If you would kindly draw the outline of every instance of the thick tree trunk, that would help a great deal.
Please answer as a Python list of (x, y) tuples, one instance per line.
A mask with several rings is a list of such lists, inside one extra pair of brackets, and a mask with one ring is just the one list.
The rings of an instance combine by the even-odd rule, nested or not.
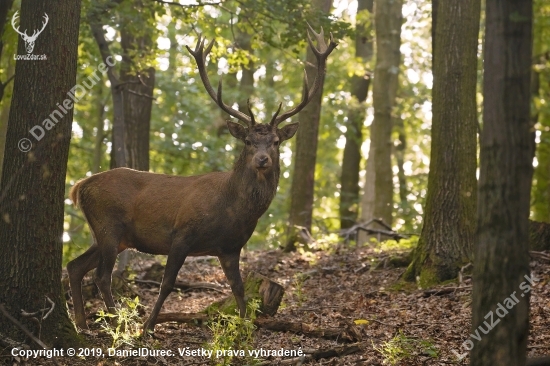
[[(370, 131), (370, 147), (367, 165), (365, 187), (361, 205), (361, 221), (365, 222), (374, 218), (381, 219), (387, 224), (391, 226), (392, 222), (393, 200), (393, 176), (391, 160), (392, 146), (391, 136), (392, 128), (392, 109), (394, 105), (397, 87), (400, 62), (400, 40), (402, 20), (402, 0), (385, 1), (377, 0), (375, 4), (376, 60), (373, 85), (373, 96), (374, 118)], [(359, 236), (360, 243), (366, 242), (367, 236), (362, 232)]]
[[(370, 75), (366, 73), (360, 76), (354, 75), (351, 79), (351, 100), (348, 111), (348, 116), (346, 135), (346, 142), (343, 154), (341, 180), (340, 205), (339, 209), (341, 229), (345, 229), (354, 225), (357, 221), (359, 209), (359, 175), (361, 159), (361, 147), (363, 140), (362, 131), (366, 113), (365, 101), (367, 97), (370, 83)], [(372, 57), (372, 39), (370, 39), (371, 22), (370, 15), (373, 11), (373, 0), (359, 0), (356, 30), (355, 49), (355, 56), (361, 58), (363, 64), (368, 63)]]
[(405, 279), (411, 281), (420, 278), (420, 286), (424, 287), (456, 277), (461, 266), (472, 258), (475, 224), (476, 200), (477, 184), (476, 179), (477, 109), (476, 105), (477, 53), (480, 13), (480, 0), (467, 0), (458, 2), (440, 2), (438, 6), (438, 22), (436, 26), (436, 50), (434, 68), (432, 139), (428, 185), (423, 227), (418, 245), (413, 255), (413, 260), (405, 275)]
[[(314, 178), (318, 140), (318, 133), (324, 80), (324, 76), (319, 90), (308, 105), (299, 113), (300, 126), (297, 133), (293, 175), (291, 187), (291, 201), (285, 250), (289, 252), (296, 250), (296, 243), (301, 241), (298, 227), (303, 227), (311, 231), (314, 192)], [(308, 47), (306, 59), (306, 67), (307, 77), (311, 84), (317, 73), (316, 68), (308, 65), (316, 65), (316, 59), (312, 51)], [(328, 14), (332, 3), (330, 0), (313, 0), (313, 7)]]
[[(529, 231), (530, 191), (533, 171), (532, 160), (534, 145), (534, 135), (530, 118), (530, 81), (532, 34), (533, 4), (531, 0), (487, 0), (486, 5), (486, 27), (484, 73), (484, 122), (481, 140), (478, 216), (474, 268), (472, 323), (472, 333), (483, 331), (480, 341), (471, 340), (468, 348), (471, 352), (471, 365), (508, 365), (520, 366), (525, 365), (529, 327), (529, 291), (532, 278), (529, 271)], [(488, 322), (489, 316), (498, 324)], [(499, 304), (506, 312), (497, 310)]]
[[(34, 49), (35, 54), (47, 54), (47, 60), (35, 61), (19, 60), (16, 64), (16, 76), (7, 134), (0, 204), (0, 283), (0, 301), (11, 315), (36, 334), (37, 327), (35, 322), (21, 316), (21, 309), (31, 313), (51, 306), (49, 299), (55, 304), (53, 311), (41, 324), (41, 340), (49, 346), (62, 347), (74, 346), (80, 340), (68, 315), (61, 282), (62, 244), (65, 178), (72, 124), (73, 104), (68, 92), (74, 87), (76, 80), (77, 54), (80, 13), (80, 0), (59, 0), (55, 2), (36, 0), (22, 0), (20, 20), (21, 29), (40, 29), (45, 12), (49, 17), (49, 22), (37, 40)], [(26, 342), (27, 337), (4, 316), (0, 316), (0, 326), (2, 333), (14, 340)], [(44, 137), (37, 141), (28, 131), (36, 125), (44, 128)], [(19, 39), (18, 54), (26, 54), (23, 41)], [(30, 142), (35, 144), (30, 152), (24, 153), (19, 149), (28, 147)], [(53, 124), (42, 123), (49, 119)]]

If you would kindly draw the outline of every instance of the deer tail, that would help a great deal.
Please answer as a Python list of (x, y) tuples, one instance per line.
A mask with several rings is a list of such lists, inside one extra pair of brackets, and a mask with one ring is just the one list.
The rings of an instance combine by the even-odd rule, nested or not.
[(76, 208), (77, 206), (78, 208), (79, 200), (79, 190), (81, 189), (81, 185), (84, 181), (86, 179), (82, 179), (75, 183), (75, 184), (71, 189), (69, 195), (69, 197), (73, 202)]

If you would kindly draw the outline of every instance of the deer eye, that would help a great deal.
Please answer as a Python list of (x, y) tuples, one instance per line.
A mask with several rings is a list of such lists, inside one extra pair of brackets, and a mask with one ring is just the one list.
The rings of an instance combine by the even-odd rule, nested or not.
[(275, 146), (278, 146), (279, 144), (279, 140), (277, 140), (273, 142), (274, 147)]
[(251, 141), (247, 140), (245, 140), (246, 146), (251, 146), (252, 145)]

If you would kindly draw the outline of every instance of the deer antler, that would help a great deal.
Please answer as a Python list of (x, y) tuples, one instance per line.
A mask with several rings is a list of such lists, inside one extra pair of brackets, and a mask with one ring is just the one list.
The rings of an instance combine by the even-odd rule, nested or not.
[[(304, 69), (304, 79), (302, 97), (301, 102), (293, 109), (278, 116), (281, 108), (281, 104), (273, 116), (270, 125), (274, 126), (278, 126), (280, 123), (301, 111), (311, 100), (313, 96), (317, 93), (320, 88), (323, 77), (326, 71), (326, 61), (331, 52), (336, 48), (337, 44), (334, 40), (331, 32), (329, 45), (326, 44), (322, 26), (319, 33), (316, 33), (308, 22), (308, 43), (312, 50), (317, 60), (317, 74), (311, 88), (309, 88), (306, 71)], [(314, 47), (309, 31), (313, 34), (318, 44), (318, 48)]]
[(220, 78), (217, 91), (216, 93), (209, 81), (206, 69), (206, 57), (210, 52), (214, 44), (214, 40), (212, 40), (206, 49), (206, 52), (204, 49), (204, 40), (199, 33), (197, 44), (194, 51), (190, 47), (186, 46), (186, 47), (195, 60), (197, 65), (200, 76), (205, 88), (210, 96), (223, 111), (245, 123), (249, 127), (255, 126), (255, 121), (250, 108), (250, 104), (248, 100), (248, 109), (251, 115), (251, 117), (225, 104), (222, 100), (222, 79)]

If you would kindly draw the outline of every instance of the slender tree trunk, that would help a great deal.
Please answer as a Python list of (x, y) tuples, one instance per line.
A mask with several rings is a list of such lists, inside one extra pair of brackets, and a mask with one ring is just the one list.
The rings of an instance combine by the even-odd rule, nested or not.
[[(341, 229), (349, 228), (354, 225), (358, 218), (359, 204), (359, 175), (361, 159), (361, 145), (363, 141), (362, 129), (366, 114), (365, 101), (367, 97), (370, 83), (370, 75), (366, 73), (360, 76), (354, 75), (351, 79), (351, 100), (348, 111), (348, 116), (346, 135), (346, 143), (344, 148), (342, 165), (340, 203), (340, 223)], [(373, 8), (373, 0), (358, 0), (358, 7), (355, 46), (355, 56), (361, 58), (363, 64), (368, 63), (372, 57), (372, 39), (370, 39), (371, 23)]]
[(480, 0), (466, 0), (458, 2), (440, 2), (438, 6), (438, 21), (435, 27), (436, 49), (434, 68), (432, 139), (429, 176), (423, 227), (418, 245), (413, 255), (413, 260), (405, 275), (405, 279), (412, 281), (420, 277), (420, 286), (426, 287), (438, 282), (455, 278), (462, 265), (469, 261), (472, 256), (475, 227), (476, 194), (477, 190), (476, 174), (477, 114), (476, 98), (477, 66), (477, 53), (480, 13)]
[(95, 110), (97, 114), (96, 117), (96, 133), (94, 145), (94, 150), (91, 170), (92, 174), (98, 173), (101, 169), (101, 165), (102, 157), (104, 153), (103, 148), (103, 140), (105, 136), (104, 130), (105, 110), (105, 101), (104, 96), (103, 85), (97, 89), (99, 90), (95, 96)]
[[(484, 365), (520, 366), (525, 365), (529, 330), (529, 290), (532, 285), (529, 267), (529, 230), (530, 192), (533, 172), (532, 161), (534, 145), (534, 136), (530, 116), (530, 75), (532, 51), (532, 34), (533, 4), (531, 0), (486, 0), (486, 37), (485, 41), (483, 130), (481, 136), (480, 173), (477, 229), (474, 268), (472, 323), (472, 332), (489, 328), (490, 332), (482, 335), (480, 341), (471, 340), (471, 366)], [(487, 324), (488, 314), (493, 314), (496, 323)]]
[[(52, 313), (41, 321), (40, 336), (45, 345), (59, 348), (73, 346), (80, 342), (75, 328), (68, 315), (61, 282), (62, 244), (65, 179), (72, 125), (73, 103), (68, 93), (76, 82), (77, 54), (80, 13), (80, 1), (74, 0), (43, 1), (39, 0), (22, 0), (20, 21), (21, 29), (40, 29), (45, 12), (49, 17), (49, 22), (35, 43), (34, 54), (47, 54), (47, 60), (35, 61), (19, 60), (16, 64), (16, 75), (6, 141), (0, 200), (0, 288), (0, 301), (11, 315), (37, 335), (39, 330), (35, 322), (21, 315), (22, 309), (30, 313), (52, 307), (50, 300), (55, 304)], [(0, 316), (0, 328), (5, 336), (17, 341), (26, 342), (28, 338), (4, 316)], [(44, 129), (44, 136), (37, 141), (29, 132), (36, 124)], [(23, 41), (19, 39), (18, 54), (26, 54)], [(34, 144), (31, 151), (24, 153), (19, 149), (28, 147), (30, 143)], [(62, 109), (57, 105), (68, 106)]]
[[(147, 29), (145, 33), (139, 37), (134, 36), (128, 29), (128, 23), (123, 23), (121, 31), (121, 45), (123, 52), (121, 67), (120, 79), (123, 89), (124, 136), (123, 141), (126, 155), (124, 165), (116, 159), (116, 167), (126, 167), (143, 171), (149, 171), (149, 152), (150, 130), (153, 94), (155, 79), (155, 70), (152, 66), (145, 70), (137, 69), (136, 62), (138, 58), (145, 58), (151, 54), (153, 41), (152, 36), (152, 30)], [(120, 254), (116, 273), (122, 273), (126, 268), (130, 259), (130, 251), (125, 251)], [(154, 17), (154, 12), (138, 0), (137, 5), (144, 10), (139, 14), (144, 18), (148, 16)], [(116, 152), (119, 147), (120, 139), (113, 138), (113, 145)], [(147, 19), (141, 19), (143, 24), (147, 24)]]
[[(317, 150), (319, 124), (323, 92), (324, 76), (320, 89), (305, 108), (298, 115), (300, 126), (297, 133), (293, 175), (291, 187), (291, 200), (287, 238), (285, 252), (295, 251), (297, 242), (301, 241), (298, 234), (298, 227), (302, 227), (311, 232), (314, 191), (314, 178)], [(317, 73), (316, 68), (308, 65), (316, 65), (316, 59), (312, 51), (308, 47), (306, 58), (306, 66), (307, 78), (312, 83)], [(313, 7), (326, 13), (330, 11), (332, 2), (328, 0), (313, 0)]]
[(127, 153), (126, 162), (126, 166), (133, 169), (147, 171), (149, 170), (149, 153), (150, 127), (154, 86), (155, 80), (155, 69), (151, 67), (145, 70), (136, 70), (135, 63), (129, 54), (136, 53), (141, 56), (152, 52), (152, 40), (151, 35), (144, 36), (138, 39), (124, 29), (121, 30), (121, 43), (123, 51), (123, 57), (121, 65), (121, 82), (124, 83), (124, 117), (125, 131), (124, 140)]
[(395, 129), (398, 133), (398, 137), (399, 143), (394, 149), (394, 155), (396, 159), (398, 170), (399, 194), (401, 207), (406, 210), (407, 204), (407, 199), (408, 191), (406, 181), (406, 176), (404, 170), (404, 161), (406, 146), (406, 136), (404, 123), (403, 119), (399, 118), (395, 118), (395, 124), (394, 122)]
[[(370, 147), (367, 165), (365, 188), (361, 205), (362, 212), (361, 221), (366, 221), (376, 218), (381, 219), (390, 226), (392, 222), (393, 200), (393, 176), (391, 160), (392, 144), (391, 138), (392, 126), (392, 109), (394, 105), (396, 92), (398, 85), (398, 77), (400, 62), (400, 39), (402, 20), (402, 0), (377, 0), (374, 7), (375, 17), (376, 47), (376, 64), (374, 73), (373, 94), (374, 119), (370, 131)], [(367, 236), (361, 233), (359, 241), (364, 242)]]
[[(247, 64), (241, 64), (241, 68), (242, 74), (240, 82), (238, 106), (239, 110), (248, 115), (247, 100), (251, 98), (254, 90), (254, 74), (255, 70), (253, 61), (249, 59)], [(251, 44), (251, 36), (243, 31), (238, 31), (237, 34), (237, 40), (236, 38), (237, 47), (248, 52), (252, 53)]]

